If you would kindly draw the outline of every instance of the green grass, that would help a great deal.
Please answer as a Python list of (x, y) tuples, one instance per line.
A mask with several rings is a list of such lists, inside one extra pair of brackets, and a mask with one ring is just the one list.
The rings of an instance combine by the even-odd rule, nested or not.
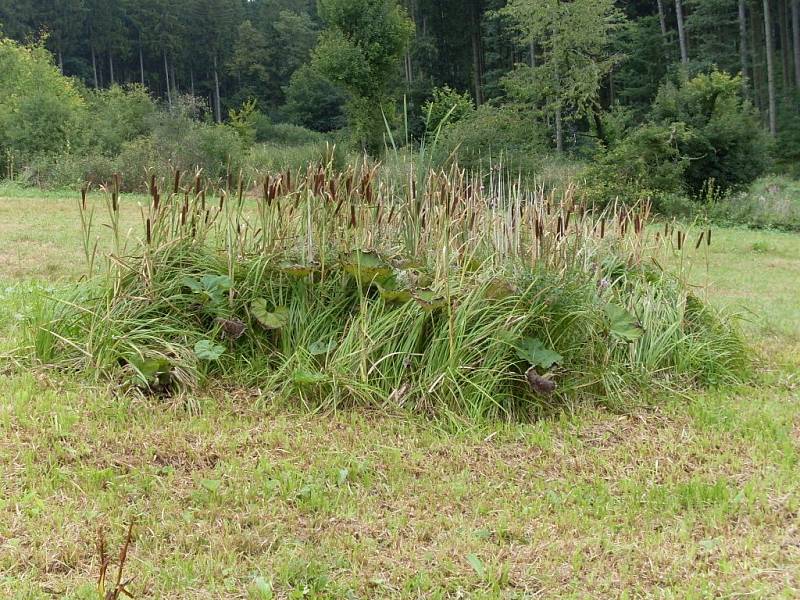
[[(359, 411), (320, 415), (294, 412), (251, 389), (219, 397), (164, 400), (119, 396), (115, 390), (8, 368), (0, 378), (0, 589), (1, 598), (95, 598), (97, 529), (104, 531), (113, 557), (131, 519), (136, 523), (126, 571), (137, 598), (398, 598), (663, 597), (667, 598), (796, 597), (800, 591), (800, 540), (796, 516), (800, 506), (800, 404), (800, 237), (787, 234), (715, 229), (707, 273), (697, 264), (692, 279), (708, 286), (711, 302), (744, 308), (754, 314), (746, 332), (762, 354), (759, 378), (749, 386), (666, 398), (655, 407), (616, 415), (597, 408), (572, 409), (533, 424), (443, 427), (421, 419)], [(56, 196), (0, 198), (0, 331), (11, 331), (24, 286), (75, 278), (81, 271), (83, 257), (74, 199)]]

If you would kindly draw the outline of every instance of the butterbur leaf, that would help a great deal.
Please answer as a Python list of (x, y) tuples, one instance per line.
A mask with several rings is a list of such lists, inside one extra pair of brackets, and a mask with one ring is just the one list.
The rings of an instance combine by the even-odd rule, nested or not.
[(474, 554), (470, 554), (465, 558), (469, 564), (478, 576), (482, 579), (486, 576), (486, 570), (484, 565), (482, 561)]
[(339, 343), (335, 340), (323, 341), (325, 340), (319, 340), (309, 345), (308, 349), (309, 353), (313, 356), (321, 356), (326, 355), (335, 350)]
[(265, 328), (271, 330), (275, 330), (280, 329), (287, 325), (289, 321), (289, 312), (287, 308), (282, 306), (277, 307), (271, 313), (268, 309), (268, 305), (266, 299), (257, 299), (252, 302), (250, 307), (252, 316)]
[(525, 337), (517, 344), (517, 354), (519, 358), (526, 361), (533, 367), (540, 367), (544, 369), (550, 369), (553, 365), (561, 363), (563, 359), (561, 355), (547, 347), (539, 338)]
[(398, 280), (397, 275), (390, 276), (383, 281), (377, 284), (380, 296), (387, 302), (392, 303), (404, 303), (408, 302), (412, 299), (412, 295), (411, 291), (403, 286)]
[(146, 358), (141, 360), (134, 360), (129, 362), (139, 371), (136, 378), (143, 386), (152, 386), (157, 385), (165, 379), (168, 379), (172, 366), (168, 360), (160, 358)]
[(258, 576), (254, 578), (251, 588), (252, 594), (253, 595), (260, 600), (271, 600), (274, 596), (272, 584), (262, 576)]
[(447, 303), (447, 299), (437, 294), (429, 289), (419, 289), (414, 294), (414, 298), (421, 307), (426, 311), (430, 312), (444, 307)]
[(204, 275), (201, 279), (201, 283), (204, 289), (213, 292), (224, 292), (229, 291), (232, 286), (231, 279), (227, 276), (221, 275)]
[(303, 264), (284, 261), (278, 264), (279, 270), (290, 277), (301, 278), (310, 275), (316, 269), (316, 265), (307, 265)]
[(217, 361), (225, 353), (225, 347), (217, 344), (210, 340), (199, 340), (194, 347), (194, 352), (198, 359), (206, 361)]
[(362, 281), (369, 281), (382, 279), (390, 276), (392, 272), (392, 268), (375, 253), (361, 250), (357, 250), (350, 253), (343, 262), (343, 266), (345, 271)]
[(615, 337), (626, 342), (634, 342), (641, 338), (644, 332), (637, 318), (626, 309), (614, 303), (609, 303), (604, 306), (604, 311), (608, 321), (609, 332)]
[(343, 468), (338, 471), (337, 480), (337, 484), (340, 486), (347, 482), (349, 475), (349, 469)]
[(181, 281), (182, 286), (190, 289), (194, 293), (203, 293), (204, 289), (200, 281), (191, 277), (184, 277)]

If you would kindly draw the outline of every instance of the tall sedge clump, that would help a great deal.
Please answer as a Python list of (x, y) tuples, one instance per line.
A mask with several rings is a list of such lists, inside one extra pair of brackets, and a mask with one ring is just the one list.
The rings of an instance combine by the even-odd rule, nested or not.
[(118, 193), (119, 181), (107, 190), (111, 252), (96, 248), (94, 201), (87, 193), (81, 205), (89, 278), (57, 298), (32, 297), (23, 352), (41, 362), (111, 380), (132, 391), (162, 396), (216, 386), (252, 386), (287, 402), (328, 409), (356, 406), (385, 410), (409, 410), (458, 419), (527, 419), (562, 401), (627, 399), (646, 389), (669, 389), (735, 380), (747, 371), (746, 353), (734, 326), (698, 298), (682, 276), (657, 266), (676, 254), (680, 266), (711, 242), (707, 231), (698, 245), (681, 230), (650, 228), (648, 204), (594, 211), (580, 203), (571, 187), (561, 195), (527, 188), (500, 172), (484, 179), (453, 166), (448, 172), (411, 170), (398, 180), (366, 161), (337, 171), (331, 160), (301, 170), (271, 173), (258, 183), (232, 177), (220, 183), (176, 173), (168, 180), (150, 179), (150, 202), (141, 208), (141, 230), (128, 233), (119, 215), (130, 209)]

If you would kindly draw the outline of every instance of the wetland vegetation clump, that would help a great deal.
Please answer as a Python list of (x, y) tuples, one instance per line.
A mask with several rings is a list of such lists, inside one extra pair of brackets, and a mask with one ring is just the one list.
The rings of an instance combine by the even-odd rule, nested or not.
[[(34, 300), (24, 330), (25, 353), (43, 364), (87, 373), (145, 393), (170, 394), (212, 385), (253, 386), (274, 397), (330, 409), (347, 406), (404, 409), (463, 418), (529, 418), (545, 408), (584, 399), (619, 402), (643, 392), (732, 381), (747, 370), (747, 353), (733, 323), (707, 305), (689, 286), (681, 270), (689, 254), (707, 249), (710, 233), (690, 241), (679, 228), (650, 226), (648, 204), (597, 211), (578, 202), (571, 187), (558, 194), (528, 189), (496, 169), (484, 179), (453, 166), (448, 172), (410, 168), (401, 177), (367, 161), (337, 171), (332, 158), (301, 171), (271, 174), (256, 183), (229, 177), (216, 182), (177, 172), (167, 181), (150, 178), (149, 202), (140, 204), (141, 229), (128, 231), (120, 221), (121, 210), (130, 210), (117, 179), (107, 190), (105, 205), (83, 198), (80, 207), (89, 277), (61, 293)], [(107, 250), (97, 234), (102, 213), (110, 232)]]

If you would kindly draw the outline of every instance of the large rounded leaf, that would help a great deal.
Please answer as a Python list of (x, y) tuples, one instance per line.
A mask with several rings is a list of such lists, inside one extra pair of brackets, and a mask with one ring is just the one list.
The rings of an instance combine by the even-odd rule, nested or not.
[(361, 281), (371, 281), (388, 277), (392, 274), (392, 269), (390, 265), (383, 260), (380, 256), (373, 252), (360, 250), (355, 250), (346, 257), (343, 262), (343, 266), (344, 270)]
[(252, 302), (250, 307), (252, 316), (265, 328), (271, 330), (277, 330), (282, 328), (289, 322), (289, 312), (287, 308), (282, 306), (277, 306), (272, 312), (268, 308), (268, 302), (264, 299), (257, 299)]

